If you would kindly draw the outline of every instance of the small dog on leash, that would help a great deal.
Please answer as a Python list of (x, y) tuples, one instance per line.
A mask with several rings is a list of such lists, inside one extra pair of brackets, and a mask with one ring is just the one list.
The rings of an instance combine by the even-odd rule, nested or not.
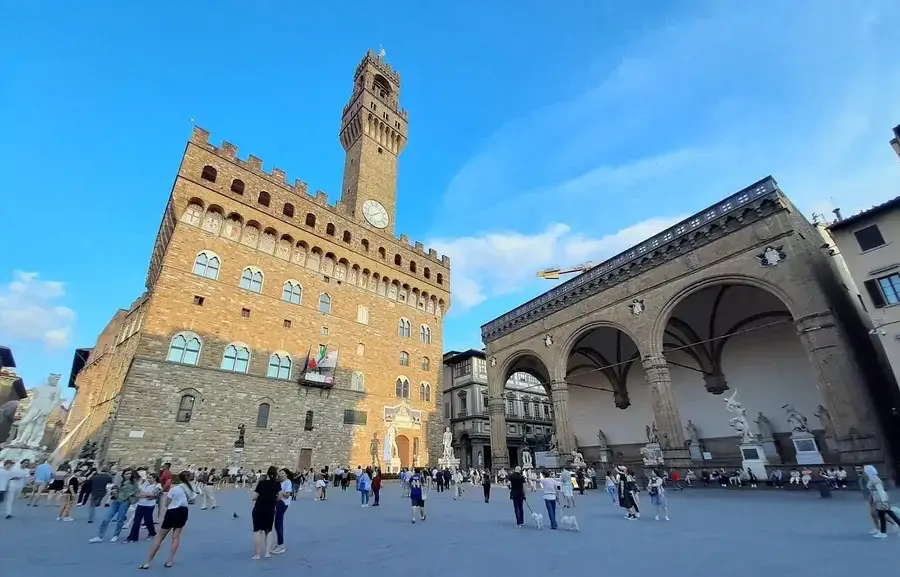
[(563, 516), (560, 521), (560, 527), (565, 530), (569, 530), (579, 532), (580, 530), (576, 517), (573, 515), (571, 516)]
[(539, 513), (533, 512), (531, 514), (531, 518), (536, 529), (543, 530), (543, 515)]

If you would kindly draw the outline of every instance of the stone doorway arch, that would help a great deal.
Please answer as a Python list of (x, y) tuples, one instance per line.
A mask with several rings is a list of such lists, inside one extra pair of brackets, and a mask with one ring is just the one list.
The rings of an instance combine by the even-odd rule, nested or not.
[(405, 468), (409, 468), (411, 463), (410, 454), (410, 443), (409, 439), (406, 435), (400, 434), (396, 436), (396, 440), (401, 467)]

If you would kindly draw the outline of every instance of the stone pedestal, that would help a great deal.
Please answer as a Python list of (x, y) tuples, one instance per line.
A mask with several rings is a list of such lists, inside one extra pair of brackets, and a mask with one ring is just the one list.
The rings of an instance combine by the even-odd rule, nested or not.
[(758, 443), (748, 443), (739, 445), (742, 457), (742, 469), (745, 473), (749, 469), (756, 477), (759, 482), (764, 482), (768, 477), (766, 466), (768, 462), (763, 446)]
[(819, 465), (824, 464), (824, 460), (819, 449), (813, 434), (809, 432), (794, 431), (790, 437), (794, 446), (798, 465)]
[(781, 464), (782, 460), (779, 454), (773, 438), (769, 437), (760, 439), (760, 444), (768, 461), (774, 464)]
[(613, 453), (611, 449), (607, 448), (600, 448), (598, 458), (600, 463), (604, 464), (609, 464), (613, 462)]
[(17, 463), (21, 462), (23, 459), (27, 459), (33, 463), (49, 458), (49, 453), (39, 447), (31, 447), (9, 444), (0, 449), (0, 463), (6, 460), (12, 460)]
[(702, 449), (699, 445), (691, 444), (689, 447), (689, 451), (690, 457), (693, 462), (703, 462)]
[(449, 457), (445, 456), (438, 459), (438, 464), (441, 469), (448, 469), (452, 471), (458, 470), (460, 461), (461, 460), (455, 457)]
[(535, 454), (535, 462), (539, 468), (540, 467), (552, 470), (559, 469), (560, 467), (560, 456), (558, 452), (554, 451), (537, 451)]
[(659, 443), (649, 443), (640, 450), (644, 466), (651, 467), (663, 466), (665, 463), (665, 459)]
[(401, 468), (401, 461), (399, 457), (394, 457), (390, 459), (388, 464), (389, 472), (395, 474), (400, 472)]

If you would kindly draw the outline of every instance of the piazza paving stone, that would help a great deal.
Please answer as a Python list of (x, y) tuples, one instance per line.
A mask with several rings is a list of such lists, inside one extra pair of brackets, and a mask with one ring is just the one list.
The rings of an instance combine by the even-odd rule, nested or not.
[[(251, 575), (257, 572), (345, 577), (361, 570), (368, 575), (397, 575), (410, 571), (424, 571), (428, 574), (533, 576), (555, 571), (650, 575), (662, 571), (671, 576), (723, 575), (727, 577), (749, 577), (811, 574), (848, 575), (863, 571), (874, 574), (895, 574), (900, 562), (900, 536), (877, 541), (869, 536), (865, 505), (858, 493), (837, 494), (831, 499), (821, 499), (816, 491), (694, 489), (668, 493), (672, 522), (654, 521), (648, 498), (641, 500), (645, 510), (640, 521), (627, 522), (602, 490), (575, 497), (580, 533), (515, 527), (508, 491), (494, 487), (491, 503), (483, 503), (480, 487), (467, 489), (462, 501), (453, 501), (451, 492), (428, 492), (428, 521), (412, 524), (408, 499), (401, 498), (398, 485), (389, 483), (383, 491), (381, 507), (361, 508), (357, 491), (330, 488), (327, 502), (313, 502), (311, 493), (303, 492), (286, 514), (286, 553), (268, 560), (251, 561), (250, 502), (246, 490), (235, 489), (219, 492), (219, 509), (202, 511), (193, 505), (174, 568), (163, 569), (168, 542), (157, 557), (149, 573), (193, 575)], [(18, 502), (14, 518), (0, 521), (0, 564), (3, 574), (62, 575), (69, 577), (96, 577), (106, 571), (134, 571), (146, 556), (150, 542), (89, 544), (106, 509), (98, 509), (98, 522), (86, 525), (86, 508), (75, 509), (75, 523), (56, 522), (56, 507), (25, 508)], [(532, 508), (543, 511), (539, 492), (527, 496)]]

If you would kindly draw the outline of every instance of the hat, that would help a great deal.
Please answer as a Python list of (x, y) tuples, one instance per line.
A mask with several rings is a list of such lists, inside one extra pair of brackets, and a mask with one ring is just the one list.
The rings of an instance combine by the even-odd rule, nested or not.
[(627, 473), (627, 469), (624, 465), (620, 465), (616, 467), (616, 471), (620, 473)]

